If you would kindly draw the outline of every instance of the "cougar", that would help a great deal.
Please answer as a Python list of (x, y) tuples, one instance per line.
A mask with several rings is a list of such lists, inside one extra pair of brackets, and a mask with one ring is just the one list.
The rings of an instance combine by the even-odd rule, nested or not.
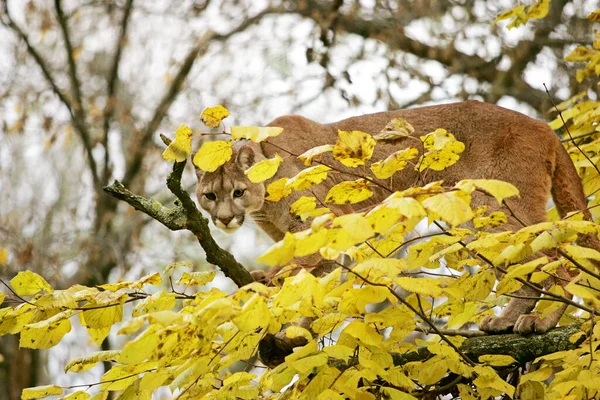
[[(282, 240), (286, 231), (293, 232), (308, 229), (307, 225), (290, 215), (289, 206), (303, 193), (296, 193), (278, 202), (265, 201), (266, 186), (271, 182), (284, 177), (291, 178), (306, 166), (294, 156), (320, 145), (335, 144), (339, 130), (357, 130), (377, 135), (393, 118), (403, 118), (414, 127), (414, 137), (418, 137), (443, 127), (466, 146), (457, 163), (441, 172), (430, 171), (423, 183), (422, 178), (413, 168), (406, 168), (391, 177), (391, 188), (395, 191), (403, 190), (415, 185), (441, 180), (447, 185), (452, 185), (463, 179), (495, 179), (509, 182), (519, 189), (520, 197), (509, 198), (509, 205), (515, 217), (504, 209), (509, 221), (501, 228), (514, 231), (521, 228), (523, 222), (528, 225), (546, 221), (546, 206), (550, 193), (561, 217), (572, 211), (581, 211), (586, 219), (591, 220), (580, 179), (572, 162), (556, 135), (546, 124), (514, 111), (477, 101), (464, 102), (385, 112), (355, 117), (329, 124), (321, 124), (300, 116), (288, 115), (276, 119), (268, 125), (284, 128), (283, 133), (259, 144), (242, 142), (234, 151), (232, 159), (214, 172), (207, 173), (197, 170), (198, 180), (196, 191), (200, 204), (210, 215), (215, 225), (230, 233), (241, 226), (249, 214), (274, 241)], [(557, 324), (567, 305), (543, 319), (529, 312), (535, 307), (537, 292), (524, 286), (517, 294), (528, 299), (513, 298), (505, 308), (501, 316), (487, 316), (480, 325), (481, 329), (490, 333), (513, 331), (522, 334), (534, 332), (543, 333)], [(273, 158), (277, 153), (285, 159), (274, 177), (263, 183), (251, 183), (243, 171), (264, 158)], [(376, 145), (372, 159), (377, 161), (400, 149), (415, 145), (422, 152), (420, 141), (406, 138), (398, 143)], [(329, 174), (327, 180), (311, 189), (313, 195), (323, 201), (329, 188), (349, 177), (341, 174)], [(379, 203), (388, 193), (375, 193), (368, 201), (355, 205), (331, 206), (333, 213), (343, 214)], [(473, 206), (487, 205), (490, 211), (504, 208), (488, 196), (473, 196)], [(591, 235), (578, 240), (580, 245), (600, 249), (599, 240)], [(328, 154), (320, 160), (350, 173)]]

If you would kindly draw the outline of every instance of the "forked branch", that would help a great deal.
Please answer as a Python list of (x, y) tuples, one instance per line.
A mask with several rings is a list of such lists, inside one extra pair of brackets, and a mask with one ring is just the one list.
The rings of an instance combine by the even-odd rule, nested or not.
[(239, 288), (254, 281), (249, 272), (239, 263), (235, 260), (234, 256), (222, 248), (215, 242), (210, 233), (207, 219), (202, 215), (189, 195), (181, 186), (181, 177), (187, 161), (175, 163), (172, 171), (167, 178), (168, 189), (178, 198), (173, 208), (166, 207), (156, 200), (148, 199), (130, 192), (117, 180), (112, 185), (102, 188), (106, 193), (118, 199), (126, 202), (136, 209), (143, 212), (173, 231), (187, 229), (195, 235), (206, 254), (206, 260), (220, 268), (226, 276), (233, 280)]

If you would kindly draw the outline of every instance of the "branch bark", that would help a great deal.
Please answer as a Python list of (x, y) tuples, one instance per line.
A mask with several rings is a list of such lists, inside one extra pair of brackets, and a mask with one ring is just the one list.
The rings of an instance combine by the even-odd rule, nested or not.
[(215, 242), (210, 233), (207, 219), (203, 217), (188, 193), (181, 186), (181, 177), (187, 161), (175, 162), (172, 173), (167, 177), (167, 185), (170, 190), (177, 198), (174, 208), (167, 208), (158, 201), (144, 198), (129, 191), (120, 182), (116, 181), (111, 185), (103, 188), (106, 193), (117, 199), (125, 201), (136, 209), (143, 212), (173, 231), (186, 229), (193, 233), (206, 253), (206, 260), (220, 268), (226, 276), (233, 280), (239, 288), (254, 281), (250, 273), (239, 263), (235, 259), (232, 254), (223, 249)]
[[(544, 334), (525, 336), (514, 334), (492, 335), (478, 336), (467, 338), (459, 348), (461, 352), (471, 359), (477, 361), (482, 355), (510, 355), (521, 364), (531, 362), (539, 357), (560, 351), (576, 349), (585, 338), (583, 335), (575, 344), (569, 340), (572, 335), (582, 330), (578, 323), (551, 330)], [(394, 365), (400, 366), (410, 362), (426, 360), (433, 356), (426, 348), (420, 348), (416, 351), (403, 354), (391, 353)], [(335, 361), (330, 363), (342, 371), (358, 363), (358, 359), (352, 360), (348, 363)]]

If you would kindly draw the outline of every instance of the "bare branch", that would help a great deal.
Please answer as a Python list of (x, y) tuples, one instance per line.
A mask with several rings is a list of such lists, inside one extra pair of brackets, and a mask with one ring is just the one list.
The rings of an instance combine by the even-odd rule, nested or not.
[[(480, 81), (493, 83), (497, 78), (496, 60), (487, 60), (475, 55), (470, 55), (460, 52), (452, 45), (438, 48), (410, 38), (405, 33), (402, 26), (392, 19), (386, 18), (363, 19), (353, 14), (339, 14), (337, 21), (337, 27), (346, 32), (373, 39), (380, 40), (388, 45), (391, 50), (399, 50), (427, 60), (434, 60), (454, 71), (459, 71), (464, 74)], [(523, 79), (522, 75), (512, 76), (513, 84), (497, 89), (502, 91), (499, 95), (508, 95), (529, 104), (541, 113), (545, 112), (548, 104), (544, 91), (532, 87)], [(309, 0), (301, 3), (294, 2), (291, 6), (296, 13), (306, 18), (312, 19), (319, 23), (319, 17), (329, 12), (326, 5), (316, 0)]]
[(99, 179), (97, 170), (97, 166), (94, 160), (92, 152), (91, 136), (87, 127), (86, 120), (86, 114), (83, 102), (81, 90), (81, 84), (77, 73), (77, 69), (74, 57), (74, 50), (72, 44), (67, 20), (65, 18), (61, 0), (55, 0), (55, 4), (57, 19), (63, 36), (69, 69), (69, 74), (71, 85), (71, 90), (73, 94), (73, 100), (72, 104), (75, 118), (77, 122), (76, 126), (84, 144), (88, 157), (93, 179), (95, 185), (99, 185)]
[(112, 65), (107, 80), (107, 99), (103, 114), (103, 135), (102, 142), (105, 149), (104, 168), (102, 175), (102, 183), (108, 182), (109, 157), (108, 144), (108, 136), (110, 127), (110, 123), (114, 114), (116, 100), (115, 95), (118, 84), (118, 71), (124, 46), (125, 47), (128, 25), (133, 7), (133, 0), (127, 0), (120, 25), (121, 29), (117, 43)]

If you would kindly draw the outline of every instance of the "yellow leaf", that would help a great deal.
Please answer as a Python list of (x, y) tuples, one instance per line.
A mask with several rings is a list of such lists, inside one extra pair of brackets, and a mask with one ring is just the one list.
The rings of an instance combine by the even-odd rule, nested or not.
[(375, 234), (368, 219), (359, 214), (347, 214), (334, 219), (332, 225), (335, 228), (340, 227), (346, 231), (353, 242), (358, 243), (363, 242), (371, 237)]
[(88, 393), (83, 391), (78, 391), (67, 395), (69, 396), (62, 397), (58, 400), (86, 400), (90, 398), (92, 396)]
[(544, 256), (528, 262), (524, 264), (517, 264), (512, 266), (508, 269), (507, 274), (502, 278), (508, 278), (508, 279), (512, 278), (523, 277), (533, 272), (537, 269), (539, 265), (548, 263), (548, 258)]
[(410, 393), (403, 392), (397, 389), (388, 387), (385, 387), (381, 390), (392, 400), (418, 400), (417, 398), (409, 394)]
[(527, 381), (519, 384), (516, 391), (515, 398), (522, 400), (537, 400), (546, 398), (545, 391), (545, 385), (540, 382), (531, 381)]
[(448, 360), (438, 356), (430, 359), (423, 363), (419, 368), (418, 379), (421, 384), (430, 385), (434, 384), (441, 380), (446, 374), (448, 370)]
[(384, 143), (392, 143), (407, 137), (410, 137), (415, 131), (414, 127), (406, 120), (402, 118), (397, 117), (392, 119), (379, 133), (373, 136), (376, 141)]
[(529, 6), (526, 13), (529, 18), (535, 18), (537, 19), (546, 17), (549, 11), (550, 0), (538, 0), (535, 4)]
[(127, 389), (133, 382), (139, 379), (138, 374), (152, 370), (156, 365), (156, 363), (142, 363), (137, 365), (118, 365), (114, 366), (100, 378), (101, 385), (100, 386), (101, 390), (115, 391)]
[(162, 284), (162, 279), (159, 273), (155, 273), (144, 276), (136, 281), (118, 281), (112, 284), (108, 284), (98, 285), (102, 289), (115, 292), (119, 290), (124, 288), (135, 289), (140, 289), (146, 284), (157, 286)]
[(6, 297), (6, 295), (4, 293), (0, 292), (0, 305), (2, 304)]
[(494, 19), (493, 24), (495, 24), (501, 20), (508, 19), (519, 15), (524, 13), (525, 7), (524, 5), (519, 5), (521, 6), (518, 6), (503, 12), (497, 16), (495, 20)]
[(23, 389), (21, 397), (22, 400), (40, 399), (46, 397), (53, 395), (59, 395), (63, 393), (63, 389), (55, 385), (49, 385), (45, 386), (41, 386)]
[(593, 249), (584, 247), (571, 245), (567, 245), (563, 248), (569, 255), (575, 258), (586, 259), (590, 259), (600, 261), (600, 251)]
[(71, 325), (68, 318), (72, 315), (71, 309), (57, 314), (50, 318), (33, 324), (26, 325), (22, 328), (19, 346), (22, 348), (43, 349), (47, 349), (52, 347), (59, 343), (63, 336), (71, 330)]
[(277, 266), (285, 265), (293, 259), (296, 245), (296, 239), (294, 235), (288, 232), (286, 232), (284, 239), (271, 246), (264, 254), (259, 257), (256, 261), (266, 264), (272, 267)]
[(507, 218), (505, 214), (500, 211), (496, 211), (484, 217), (477, 217), (473, 218), (473, 223), (475, 228), (484, 228), (482, 227), (494, 228), (502, 225), (507, 222)]
[(33, 272), (29, 271), (20, 271), (10, 282), (13, 289), (19, 296), (30, 296), (42, 291), (50, 293), (54, 291), (47, 281), (39, 275)]
[(316, 198), (313, 196), (302, 196), (290, 206), (290, 213), (295, 215), (300, 216), (314, 210), (316, 207)]
[(491, 179), (469, 179), (458, 182), (455, 187), (470, 193), (476, 188), (484, 191), (491, 195), (501, 204), (504, 199), (513, 196), (519, 196), (519, 191), (515, 186), (507, 182)]
[(305, 231), (301, 235), (297, 233), (296, 236), (297, 241), (296, 242), (294, 256), (297, 257), (301, 257), (309, 255), (317, 252), (324, 246), (328, 243), (329, 236), (327, 229), (322, 229), (316, 232), (313, 232), (310, 230)]
[(121, 294), (116, 300), (104, 302), (98, 303), (94, 302), (90, 302), (90, 304), (84, 306), (85, 310), (80, 314), (80, 323), (84, 326), (96, 329), (110, 327), (114, 324), (122, 320), (123, 312), (123, 305), (127, 298), (127, 294)]
[(245, 172), (248, 178), (251, 182), (256, 183), (262, 182), (272, 177), (276, 174), (278, 169), (280, 165), (283, 160), (277, 153), (274, 158), (270, 159), (266, 159), (259, 162), (255, 164), (247, 170)]
[(384, 200), (385, 205), (390, 208), (397, 209), (403, 215), (409, 218), (421, 219), (426, 216), (425, 210), (421, 204), (416, 199), (408, 197), (398, 197), (394, 194)]
[[(598, 52), (597, 50), (588, 48), (584, 46), (578, 46), (569, 53), (564, 59), (565, 61), (572, 62), (583, 62), (591, 60)], [(563, 118), (566, 120), (570, 119), (568, 118), (563, 115)]]
[(376, 143), (372, 136), (367, 133), (359, 131), (344, 131), (338, 130), (338, 138), (335, 146), (333, 149), (333, 156), (343, 164), (349, 167), (356, 167), (364, 164), (364, 161), (369, 160), (372, 156), (374, 147)]
[(436, 214), (444, 221), (453, 226), (456, 226), (472, 219), (474, 215), (470, 206), (470, 202), (465, 199), (467, 197), (463, 191), (442, 193), (425, 199), (422, 203), (427, 210)]
[(493, 288), (495, 281), (495, 275), (492, 270), (488, 270), (480, 269), (473, 277), (465, 282), (464, 285), (467, 289), (464, 296), (465, 300), (478, 301), (485, 299), (489, 294)]
[(287, 186), (288, 178), (282, 178), (273, 182), (268, 185), (266, 190), (268, 194), (264, 199), (268, 201), (277, 202), (291, 194), (292, 190), (291, 187)]
[(241, 139), (247, 139), (252, 141), (258, 143), (270, 137), (275, 137), (283, 132), (283, 128), (277, 127), (266, 127), (244, 126), (235, 126), (231, 128), (231, 132), (232, 138), (236, 140)]
[[(347, 315), (340, 313), (331, 313), (333, 314), (328, 314), (314, 321), (311, 325), (311, 330), (317, 334), (323, 336), (323, 335), (332, 331), (340, 326), (347, 316)], [(331, 357), (347, 360), (346, 355), (348, 358), (353, 354), (353, 350), (343, 346), (338, 345), (324, 347), (324, 351)], [(342, 347), (344, 352), (344, 356), (339, 356), (341, 355), (335, 351), (339, 350), (338, 347)]]
[(194, 264), (190, 262), (182, 261), (177, 261), (179, 262), (174, 262), (167, 265), (162, 273), (166, 274), (170, 272), (179, 267), (192, 268), (193, 268)]
[(395, 283), (403, 289), (407, 291), (430, 297), (440, 297), (442, 294), (442, 290), (440, 286), (440, 280), (433, 278), (422, 278), (402, 277), (398, 277), (394, 279)]
[(8, 258), (8, 250), (5, 248), (0, 247), (0, 265), (4, 265), (7, 264)]
[(411, 147), (393, 153), (384, 160), (375, 163), (371, 165), (371, 170), (376, 177), (380, 179), (385, 179), (389, 178), (399, 171), (405, 168), (408, 161), (415, 158), (418, 154), (418, 150), (413, 147)]
[(116, 361), (120, 352), (119, 350), (112, 350), (108, 351), (95, 352), (83, 357), (75, 359), (68, 363), (66, 367), (64, 368), (64, 372), (82, 372), (86, 371), (90, 369), (98, 363), (105, 361)]
[(202, 170), (208, 172), (212, 172), (214, 171), (231, 159), (233, 153), (232, 148), (233, 142), (229, 141), (215, 141), (211, 142), (205, 142), (193, 158), (193, 164), (200, 168)]
[(310, 149), (297, 157), (304, 162), (304, 165), (309, 166), (313, 161), (316, 158), (324, 153), (332, 151), (335, 146), (328, 144), (326, 145), (318, 146)]
[(371, 197), (373, 193), (369, 186), (369, 182), (364, 179), (359, 179), (355, 181), (344, 181), (334, 186), (329, 190), (325, 200), (326, 203), (341, 204), (352, 204), (361, 202)]
[[(497, 285), (496, 292), (496, 296), (499, 296), (503, 294), (509, 293), (513, 293), (520, 289), (523, 285), (522, 283), (517, 281), (514, 279), (508, 279), (504, 277), (503, 277), (502, 281)], [(546, 278), (548, 275), (544, 274)]]
[(533, 372), (531, 372), (521, 376), (520, 382), (523, 383), (529, 381), (534, 381), (541, 382), (547, 380), (554, 373), (553, 368), (549, 367), (545, 367), (537, 370)]
[(440, 171), (456, 163), (459, 159), (459, 155), (464, 151), (465, 147), (463, 143), (455, 139), (454, 135), (448, 132), (444, 129), (437, 129), (437, 130), (421, 137), (424, 147), (428, 151), (420, 157), (418, 164), (418, 171), (423, 171), (428, 168), (436, 171)]
[(164, 339), (155, 333), (160, 328), (155, 325), (150, 325), (145, 331), (140, 334), (134, 339), (127, 342), (119, 354), (117, 362), (121, 364), (131, 365), (135, 365), (147, 360), (159, 345), (159, 343)]
[(175, 134), (175, 139), (167, 147), (161, 156), (167, 161), (172, 162), (180, 162), (185, 161), (192, 151), (191, 136), (193, 132), (190, 128), (182, 124), (177, 130)]
[(241, 332), (253, 332), (260, 328), (268, 326), (271, 319), (271, 313), (267, 305), (264, 297), (259, 294), (254, 294), (243, 306), (240, 314), (232, 320)]
[(262, 375), (261, 380), (261, 386), (268, 390), (271, 390), (275, 392), (280, 392), (283, 388), (283, 387), (287, 386), (296, 375), (297, 373), (294, 369), (288, 366), (287, 363), (283, 363), (275, 368), (267, 371)]
[(169, 293), (164, 289), (148, 297), (142, 301), (138, 304), (136, 306), (132, 312), (132, 317), (136, 317), (141, 315), (167, 310), (171, 310), (175, 307), (176, 303), (176, 293)]
[(379, 233), (384, 233), (393, 226), (399, 221), (402, 215), (398, 209), (389, 207), (384, 204), (380, 204), (374, 208), (369, 211), (366, 216), (367, 220), (369, 221), (374, 232)]
[(332, 168), (322, 165), (312, 167), (308, 168), (301, 171), (296, 175), (288, 180), (286, 186), (287, 187), (297, 191), (307, 189), (311, 187), (324, 181), (327, 177), (327, 173)]
[(512, 356), (508, 355), (483, 355), (479, 357), (479, 363), (486, 363), (492, 366), (496, 366), (500, 367), (503, 366), (507, 366), (518, 363)]
[(191, 273), (184, 272), (181, 277), (177, 284), (182, 284), (188, 286), (192, 286), (194, 285), (199, 286), (203, 286), (207, 284), (213, 280), (216, 275), (216, 271), (203, 271), (199, 272), (189, 272)]
[(350, 323), (343, 329), (342, 333), (358, 339), (365, 344), (375, 346), (380, 346), (383, 338), (374, 328), (360, 321), (356, 320)]
[(99, 346), (101, 346), (103, 341), (104, 341), (110, 332), (110, 327), (98, 328), (91, 328), (87, 327), (87, 331), (90, 336), (91, 339)]
[(222, 120), (228, 117), (230, 113), (226, 108), (221, 105), (218, 105), (214, 107), (207, 108), (201, 113), (200, 119), (205, 125), (212, 128), (216, 128), (220, 125)]
[(587, 18), (594, 22), (600, 22), (600, 8), (592, 12), (587, 16)]

